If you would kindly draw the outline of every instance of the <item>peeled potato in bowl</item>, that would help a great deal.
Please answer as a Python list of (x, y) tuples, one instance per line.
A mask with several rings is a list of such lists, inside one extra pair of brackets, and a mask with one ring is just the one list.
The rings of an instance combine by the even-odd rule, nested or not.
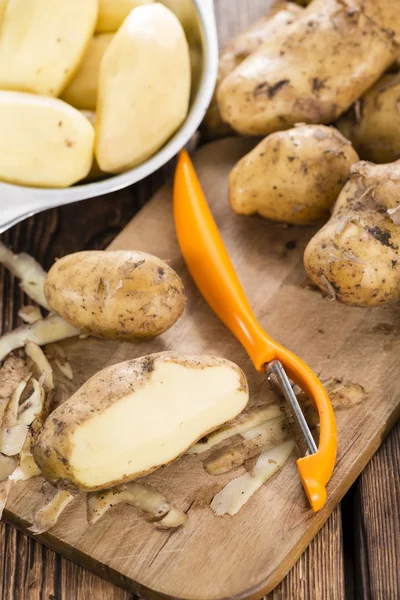
[(78, 111), (59, 99), (20, 92), (8, 91), (0, 91), (0, 180), (17, 184), (42, 187), (66, 187), (87, 176), (92, 164), (94, 137), (94, 129), (89, 120)]
[[(0, 142), (0, 181), (26, 186), (62, 188), (93, 179), (105, 178), (112, 173), (122, 173), (140, 164), (157, 152), (173, 135), (185, 120), (188, 112), (191, 89), (191, 72), (189, 48), (183, 27), (173, 11), (151, 0), (12, 0), (5, 6), (0, 0), (0, 123), (2, 134)], [(82, 110), (91, 111), (89, 120), (82, 114)]]
[(184, 121), (188, 110), (190, 93), (190, 60), (188, 44), (181, 23), (172, 12), (160, 4), (137, 7), (132, 11), (116, 34), (105, 52), (100, 68), (96, 128), (96, 158), (101, 169), (106, 172), (119, 173), (139, 164), (159, 149)]

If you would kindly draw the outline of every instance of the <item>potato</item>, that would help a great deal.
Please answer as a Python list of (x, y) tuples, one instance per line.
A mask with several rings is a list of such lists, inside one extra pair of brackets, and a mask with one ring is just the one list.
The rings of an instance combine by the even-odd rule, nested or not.
[[(216, 87), (242, 62), (265, 41), (275, 36), (277, 32), (283, 29), (290, 24), (302, 13), (302, 9), (298, 6), (290, 2), (279, 2), (272, 5), (269, 12), (260, 19), (249, 28), (231, 40), (220, 52), (218, 73)], [(232, 133), (232, 128), (227, 124), (223, 122), (218, 107), (216, 94), (215, 92), (208, 109), (203, 122), (203, 128), (208, 138), (214, 138), (223, 136)]]
[(229, 184), (229, 198), (232, 209), (239, 214), (251, 215), (255, 213), (275, 221), (298, 224), (307, 224), (329, 217), (330, 211), (349, 175), (351, 165), (358, 161), (358, 157), (351, 145), (335, 128), (319, 125), (301, 125), (291, 129), (271, 134), (263, 140), (249, 153), (238, 162), (230, 173)]
[(119, 173), (140, 164), (159, 149), (183, 123), (187, 115), (190, 92), (190, 63), (188, 45), (181, 25), (173, 13), (159, 3), (136, 8), (125, 21), (114, 37), (104, 54), (100, 70), (96, 131), (96, 158), (101, 169), (106, 172)]
[(58, 99), (20, 92), (0, 91), (0, 179), (7, 182), (30, 186), (47, 187), (65, 187), (73, 184), (88, 175), (92, 162), (94, 141), (94, 128), (77, 110)]
[(162, 333), (174, 324), (184, 311), (185, 299), (182, 281), (175, 271), (161, 260), (149, 254), (135, 251), (84, 251), (68, 255), (57, 261), (50, 270), (46, 279), (44, 293), (50, 308), (71, 324), (93, 336), (128, 341), (150, 338)]
[(75, 107), (80, 109), (95, 110), (97, 99), (98, 83), (100, 64), (106, 49), (113, 38), (113, 34), (100, 34), (94, 36), (91, 40), (77, 72), (75, 76), (62, 94), (62, 99)]
[(201, 43), (200, 32), (197, 13), (195, 3), (191, 0), (160, 0), (161, 3), (174, 13), (181, 23), (185, 33), (185, 35), (190, 45), (198, 45)]
[(372, 306), (385, 304), (400, 300), (400, 219), (397, 210), (400, 204), (400, 161), (385, 165), (375, 165), (364, 161), (354, 164), (351, 170), (351, 177), (338, 198), (331, 219), (310, 241), (305, 251), (304, 262), (308, 274), (321, 290), (338, 301), (357, 306)]
[(131, 11), (138, 6), (154, 3), (154, 0), (99, 0), (99, 12), (96, 27), (96, 33), (113, 33), (117, 31)]
[(385, 75), (369, 90), (356, 103), (337, 123), (337, 126), (344, 135), (352, 141), (361, 158), (377, 163), (385, 163), (392, 162), (400, 158), (400, 73)]
[(88, 380), (84, 385), (49, 416), (33, 450), (34, 459), (47, 480), (62, 487), (92, 491), (111, 487), (147, 474), (177, 458), (206, 433), (214, 430), (237, 415), (245, 408), (249, 397), (246, 379), (241, 370), (228, 360), (206, 356), (193, 356), (164, 352), (116, 364), (101, 371)]
[[(95, 156), (93, 154), (93, 158), (91, 168), (86, 178), (87, 181), (91, 181), (100, 179), (104, 178), (108, 175), (100, 169)], [(81, 114), (87, 118), (94, 128), (95, 127), (96, 119), (96, 112), (89, 110), (80, 110)]]
[(222, 118), (241, 134), (266, 135), (272, 132), (288, 128), (299, 122), (326, 124), (334, 121), (383, 74), (396, 57), (400, 30), (400, 13), (394, 3), (388, 0), (314, 0), (294, 23), (263, 44), (224, 79), (217, 91), (217, 99)]
[(0, 39), (0, 88), (23, 91), (52, 96), (58, 96), (76, 71), (94, 30), (98, 8), (97, 0), (9, 0), (2, 23)]

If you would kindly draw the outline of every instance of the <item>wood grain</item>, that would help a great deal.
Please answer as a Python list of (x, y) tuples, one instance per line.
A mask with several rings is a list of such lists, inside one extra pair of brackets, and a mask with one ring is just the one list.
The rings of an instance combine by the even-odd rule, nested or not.
[[(260, 219), (243, 219), (232, 214), (226, 199), (226, 177), (232, 165), (248, 148), (249, 142), (237, 139), (217, 142), (198, 151), (195, 161), (203, 184), (231, 256), (258, 316), (271, 334), (306, 359), (324, 379), (343, 378), (345, 382), (361, 384), (365, 391), (360, 403), (346, 409), (338, 406), (339, 454), (336, 470), (329, 487), (329, 502), (319, 514), (312, 515), (306, 503), (293, 461), (253, 498), (234, 519), (214, 517), (206, 504), (228, 478), (213, 478), (205, 473), (197, 457), (187, 457), (149, 476), (147, 481), (163, 491), (181, 508), (189, 509), (189, 526), (167, 539), (125, 507), (116, 508), (90, 529), (86, 526), (84, 500), (76, 499), (50, 534), (44, 534), (40, 539), (93, 569), (148, 597), (151, 589), (171, 597), (206, 598), (258, 596), (276, 586), (308, 544), (375, 450), (398, 414), (399, 404), (395, 394), (396, 383), (385, 375), (396, 370), (400, 347), (397, 308), (349, 311), (346, 307), (325, 300), (308, 285), (302, 265), (302, 252), (312, 230), (305, 228), (283, 228)], [(134, 248), (152, 252), (165, 259), (182, 275), (188, 295), (188, 306), (185, 316), (163, 336), (137, 346), (93, 340), (65, 342), (65, 347), (75, 373), (74, 387), (102, 366), (147, 353), (172, 348), (181, 351), (213, 353), (231, 358), (244, 369), (250, 382), (252, 402), (273, 402), (262, 375), (254, 373), (244, 352), (203, 301), (187, 274), (176, 242), (171, 215), (170, 186), (162, 189), (113, 243), (112, 248)], [(16, 486), (6, 518), (21, 528), (31, 521), (40, 501), (38, 493), (41, 482), (37, 479)], [(59, 380), (59, 389), (69, 395), (71, 388)], [(126, 531), (131, 529), (136, 535), (127, 542)], [(298, 598), (303, 588), (298, 584), (293, 596)]]
[[(167, 168), (128, 190), (123, 192), (50, 211), (27, 220), (1, 238), (18, 250), (33, 253), (39, 261), (49, 267), (57, 256), (82, 249), (103, 248), (118, 233), (139, 208), (163, 182)], [(127, 600), (132, 596), (55, 553), (4, 523), (0, 529), (0, 596), (4, 600), (69, 599)], [(285, 579), (269, 597), (275, 600), (314, 600), (344, 598), (343, 579), (343, 549), (340, 510), (339, 506)], [(220, 42), (225, 43), (234, 34), (262, 15), (271, 3), (267, 0), (215, 0)], [(382, 535), (386, 529), (380, 522), (383, 518), (390, 529), (399, 520), (389, 503), (384, 512), (375, 510), (373, 514), (377, 537), (364, 538), (363, 552), (375, 564), (386, 564), (392, 551), (390, 545)], [(14, 281), (4, 272), (0, 272), (0, 312), (3, 332), (15, 325), (15, 317), (23, 297)], [(393, 571), (381, 569), (380, 574), (387, 589), (394, 577)], [(393, 453), (383, 451), (384, 471), (394, 462)], [(359, 572), (358, 583), (360, 590), (364, 589), (362, 578), (368, 574), (368, 569)], [(376, 468), (367, 476), (373, 481), (378, 475)], [(368, 514), (362, 518), (370, 525), (372, 516)], [(357, 503), (355, 510), (364, 509), (365, 503)], [(18, 582), (14, 585), (9, 585), (10, 580)], [(373, 492), (373, 485), (366, 492)]]
[(354, 553), (355, 571), (355, 581), (357, 598), (362, 598), (366, 600), (397, 600), (400, 596), (400, 424), (398, 424), (383, 446), (378, 451), (359, 478), (354, 507), (355, 523), (355, 547), (358, 551)]

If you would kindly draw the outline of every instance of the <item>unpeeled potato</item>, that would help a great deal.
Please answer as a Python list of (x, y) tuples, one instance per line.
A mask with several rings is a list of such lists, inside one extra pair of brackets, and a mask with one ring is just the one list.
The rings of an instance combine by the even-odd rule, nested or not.
[(231, 171), (229, 181), (229, 197), (231, 206), (236, 213), (247, 215), (256, 213), (264, 217), (277, 221), (296, 224), (306, 224), (328, 218), (332, 207), (348, 178), (352, 164), (358, 161), (358, 156), (351, 144), (341, 133), (332, 127), (317, 125), (300, 125), (291, 129), (271, 134), (263, 140), (249, 153), (240, 160)]
[(160, 4), (151, 4), (147, 6), (140, 6), (132, 11), (114, 37), (104, 54), (100, 69), (96, 129), (96, 157), (101, 170), (118, 174), (141, 163), (154, 153), (166, 142), (185, 120), (188, 109), (190, 93), (190, 62), (188, 46), (183, 29), (179, 21), (172, 12)]
[(317, 286), (333, 299), (355, 306), (377, 306), (400, 301), (400, 216), (399, 212), (400, 200), (400, 160), (389, 164), (377, 165), (363, 161), (352, 166), (350, 179), (342, 191), (336, 203), (330, 220), (309, 242), (304, 255), (304, 264), (308, 274)]
[(223, 80), (217, 91), (218, 106), (223, 120), (230, 124), (238, 132), (247, 135), (267, 135), (273, 132), (292, 127), (297, 122), (328, 124), (334, 121), (382, 75), (398, 55), (398, 44), (400, 37), (400, 14), (397, 4), (391, 0), (313, 0), (294, 23), (264, 43)]
[(99, 0), (99, 12), (96, 27), (96, 33), (113, 33), (117, 31), (131, 11), (138, 6), (154, 3), (154, 0)]
[(90, 41), (77, 73), (62, 94), (62, 99), (76, 108), (90, 110), (95, 110), (97, 99), (99, 73), (101, 61), (106, 50), (113, 37), (113, 34), (100, 34), (94, 36)]
[(98, 7), (98, 0), (10, 0), (4, 14), (0, 38), (0, 89), (17, 90), (52, 96), (58, 96), (76, 71), (93, 33), (97, 17)]
[(359, 153), (361, 158), (377, 163), (388, 163), (400, 159), (400, 73), (395, 74), (386, 74), (360, 98), (352, 108), (339, 119), (337, 126), (346, 137), (350, 139)]
[[(275, 37), (277, 33), (292, 23), (302, 12), (301, 7), (291, 2), (275, 2), (266, 14), (247, 29), (240, 33), (221, 49), (220, 53), (216, 89), (229, 74), (249, 56), (264, 42)], [(204, 118), (202, 127), (208, 138), (214, 138), (223, 136), (233, 132), (232, 128), (222, 120), (217, 103), (216, 91)]]
[(0, 180), (23, 185), (45, 187), (64, 187), (74, 184), (88, 174), (92, 163), (94, 140), (94, 130), (92, 125), (79, 111), (58, 99), (20, 92), (0, 91)]
[(181, 315), (185, 305), (185, 296), (182, 281), (176, 272), (159, 258), (146, 253), (135, 251), (86, 251), (68, 255), (58, 260), (52, 267), (47, 275), (44, 287), (44, 291), (49, 307), (78, 329), (97, 337), (130, 341), (151, 338), (162, 333), (172, 326)]

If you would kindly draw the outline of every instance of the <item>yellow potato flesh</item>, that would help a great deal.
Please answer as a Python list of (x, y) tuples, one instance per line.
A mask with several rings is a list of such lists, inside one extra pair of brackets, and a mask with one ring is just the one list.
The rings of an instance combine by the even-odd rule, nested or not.
[(100, 70), (96, 130), (96, 158), (102, 171), (118, 173), (139, 164), (158, 150), (180, 126), (187, 115), (190, 92), (190, 62), (188, 46), (181, 24), (171, 11), (159, 4), (155, 4), (134, 9), (114, 37), (104, 54)]
[(78, 71), (73, 79), (64, 91), (61, 98), (76, 108), (82, 109), (94, 110), (96, 106), (98, 86), (98, 80), (101, 60), (113, 36), (112, 34), (101, 34), (93, 37), (89, 44)]
[(249, 398), (248, 386), (243, 372), (234, 364), (227, 360), (208, 356), (194, 356), (166, 352), (147, 356), (114, 365), (96, 374), (49, 416), (33, 450), (34, 457), (46, 479), (63, 487), (93, 491), (110, 487), (135, 479), (168, 463), (180, 456), (197, 440), (238, 415), (245, 407)]
[(152, 4), (155, 0), (99, 0), (99, 12), (96, 27), (96, 33), (113, 33), (117, 31), (125, 19), (133, 9), (141, 5)]
[(48, 187), (66, 187), (85, 177), (88, 173), (92, 163), (94, 139), (94, 129), (88, 120), (75, 109), (58, 99), (20, 92), (0, 91), (0, 179), (8, 182), (31, 186)]
[(2, 23), (0, 39), (0, 88), (23, 91), (52, 96), (58, 96), (75, 72), (84, 53), (95, 26), (98, 8), (97, 0), (9, 0)]
[(150, 384), (120, 400), (103, 413), (76, 428), (71, 440), (72, 451), (70, 461), (75, 467), (75, 476), (89, 487), (97, 487), (117, 479), (122, 479), (127, 472), (137, 473), (146, 472), (157, 464), (170, 462), (205, 432), (215, 427), (215, 423), (222, 423), (239, 412), (246, 405), (246, 394), (239, 390), (240, 382), (238, 373), (227, 366), (193, 370), (179, 364), (166, 363), (157, 365)]

